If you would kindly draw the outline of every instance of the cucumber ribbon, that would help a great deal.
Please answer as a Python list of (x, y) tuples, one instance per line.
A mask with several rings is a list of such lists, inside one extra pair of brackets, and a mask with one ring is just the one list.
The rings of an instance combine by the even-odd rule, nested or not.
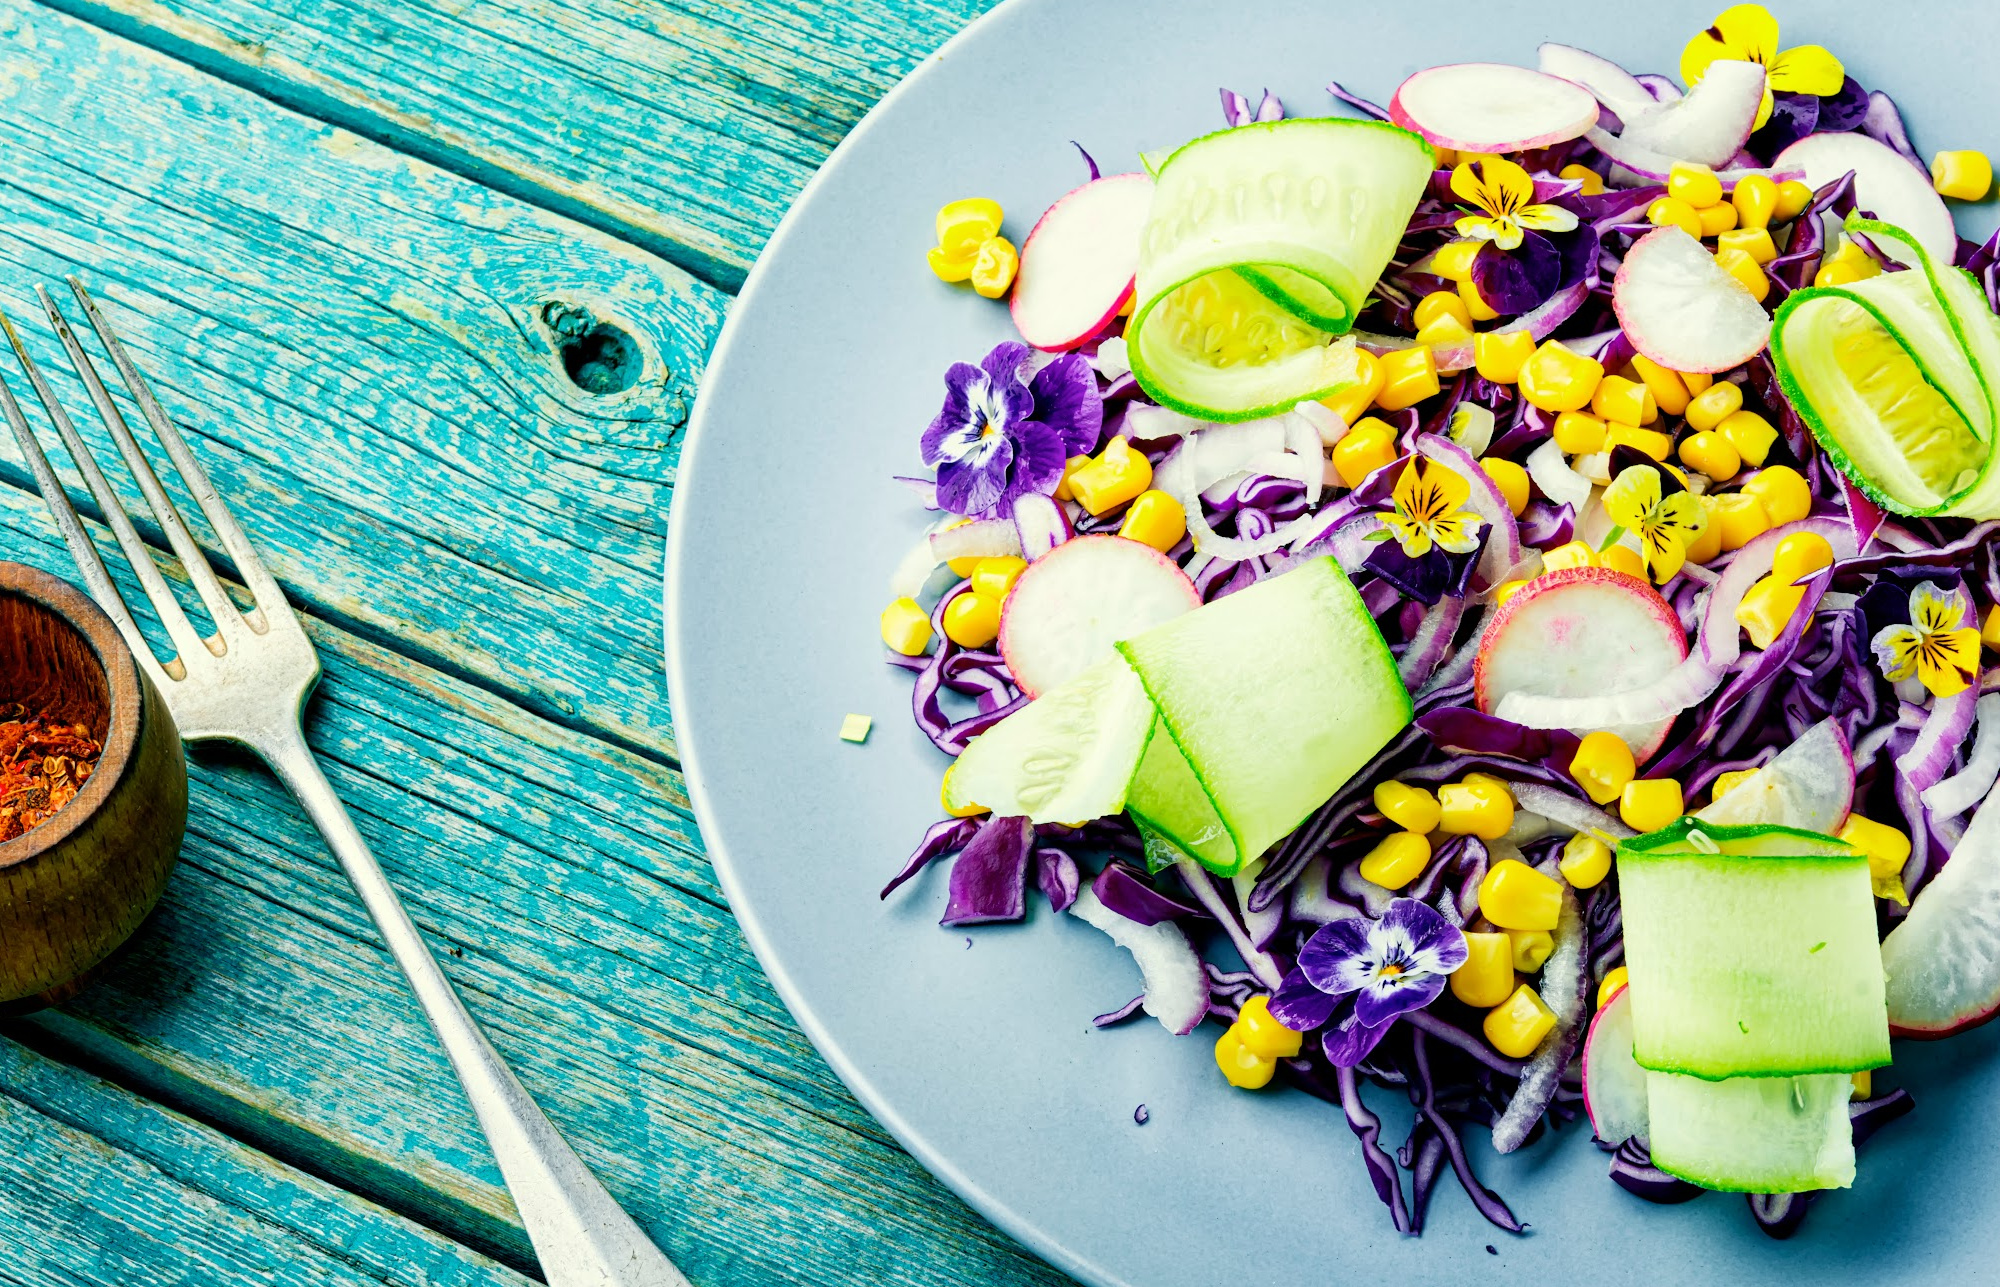
[(1347, 332), (1397, 247), (1432, 173), (1434, 152), (1420, 136), (1382, 122), (1334, 118), (1308, 118), (1249, 124), (1195, 139), (1160, 163), (1151, 211), (1142, 235), (1135, 294), (1139, 302), (1127, 332), (1133, 375), (1158, 404), (1210, 422), (1262, 418), (1338, 391), (1360, 379), (1357, 351)]

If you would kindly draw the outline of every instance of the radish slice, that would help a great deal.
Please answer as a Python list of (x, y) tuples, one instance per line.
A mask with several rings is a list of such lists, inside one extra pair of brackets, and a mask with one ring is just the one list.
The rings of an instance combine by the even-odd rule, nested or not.
[(1640, 353), (1670, 370), (1711, 373), (1729, 370), (1763, 351), (1769, 341), (1771, 321), (1761, 304), (1694, 238), (1678, 227), (1662, 227), (1641, 237), (1628, 252), (1612, 286), (1614, 309), (1626, 336)]
[(1153, 180), (1146, 174), (1124, 174), (1093, 180), (1058, 199), (1041, 217), (1023, 244), (1009, 305), (1014, 323), (1024, 340), (1038, 349), (1057, 351), (1078, 348), (1109, 326), (1132, 296), (1141, 234), (1152, 200)]
[(1031, 698), (1063, 684), (1113, 653), (1113, 645), (1200, 606), (1201, 600), (1191, 581), (1170, 559), (1145, 544), (1118, 536), (1096, 535), (1071, 539), (1034, 562), (1019, 576), (1003, 607), (998, 646), (1014, 679)]
[(1621, 66), (1589, 51), (1551, 41), (1538, 47), (1538, 64), (1541, 71), (1582, 86), (1622, 121), (1631, 121), (1641, 114), (1659, 108), (1659, 102), (1638, 79)]
[(1598, 120), (1599, 105), (1590, 92), (1577, 84), (1530, 69), (1495, 63), (1469, 63), (1435, 67), (1413, 74), (1398, 88), (1388, 107), (1391, 121), (1444, 148), (1481, 153), (1500, 153), (1545, 147), (1580, 136)]
[(1767, 74), (1760, 64), (1746, 61), (1720, 60), (1711, 64), (1702, 77), (1683, 97), (1626, 120), (1620, 136), (1626, 143), (1649, 149), (1677, 159), (1719, 168), (1727, 166), (1748, 141), (1765, 91)]
[(1918, 894), (1908, 914), (1881, 944), (1887, 984), (1888, 1015), (1892, 1033), (1908, 1037), (1941, 1037), (1975, 1026), (2000, 1011), (2000, 789), (1988, 795), (1938, 875)]
[(1143, 1009), (1176, 1036), (1192, 1032), (1207, 1015), (1210, 998), (1208, 976), (1199, 957), (1183, 931), (1171, 920), (1148, 926), (1124, 916), (1104, 905), (1089, 884), (1080, 888), (1069, 912), (1108, 935), (1116, 945), (1127, 950), (1139, 967), (1144, 987)]
[(1848, 739), (1837, 723), (1829, 719), (1814, 725), (1765, 766), (1695, 815), (1700, 819), (1720, 825), (1778, 825), (1828, 834), (1836, 832), (1849, 815), (1855, 787), (1855, 767)]
[[(1503, 703), (1512, 695), (1581, 696), (1640, 687), (1674, 670), (1688, 654), (1687, 642), (1675, 610), (1647, 583), (1604, 567), (1565, 568), (1536, 578), (1505, 601), (1482, 634), (1474, 669), (1474, 695), (1480, 711), (1511, 719)], [(1672, 717), (1648, 723), (1610, 726), (1643, 762), (1665, 741)], [(1570, 729), (1580, 735), (1596, 730), (1590, 726)]]
[(1039, 493), (1028, 493), (1016, 499), (1012, 511), (1019, 544), (1018, 554), (1032, 563), (1072, 538), (1073, 530), (1069, 517), (1063, 506), (1050, 497)]
[(933, 554), (938, 561), (1003, 556), (1019, 556), (1022, 548), (1019, 533), (1014, 523), (1006, 519), (990, 519), (959, 524), (934, 534), (929, 539)]
[[(1774, 160), (1774, 166), (1800, 169), (1808, 186), (1818, 189), (1851, 171), (1855, 174), (1854, 193), (1856, 207), (1909, 232), (1937, 264), (1952, 263), (1957, 249), (1957, 234), (1950, 211), (1932, 186), (1930, 176), (1886, 145), (1859, 133), (1813, 134), (1785, 148)], [(1903, 264), (1914, 264), (1914, 255), (1894, 241), (1886, 238), (1876, 243), (1885, 254)]]
[(1601, 1008), (1591, 1025), (1583, 1049), (1583, 1092), (1586, 1109), (1597, 1139), (1613, 1147), (1635, 1137), (1644, 1142), (1649, 1134), (1646, 1075), (1634, 1057), (1629, 988), (1620, 988)]

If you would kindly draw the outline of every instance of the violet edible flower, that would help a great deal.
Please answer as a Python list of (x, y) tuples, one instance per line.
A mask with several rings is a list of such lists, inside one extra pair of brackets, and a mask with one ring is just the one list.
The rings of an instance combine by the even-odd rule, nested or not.
[(996, 346), (978, 366), (956, 362), (946, 373), (947, 396), (943, 408), (920, 439), (923, 463), (935, 467), (937, 500), (942, 509), (972, 518), (1008, 513), (1015, 498), (1031, 493), (1053, 494), (1069, 457), (1094, 452), (1102, 432), (1104, 406), (1087, 358), (1075, 353), (1061, 354), (1027, 380), (1022, 377), (1031, 353), (1027, 345), (1012, 341)]
[(1369, 1055), (1398, 1016), (1426, 1006), (1441, 994), (1449, 974), (1465, 963), (1469, 952), (1463, 933), (1437, 911), (1414, 898), (1393, 898), (1379, 921), (1360, 917), (1337, 920), (1318, 929), (1301, 949), (1297, 965), (1270, 1000), (1271, 1013), (1285, 1026), (1304, 1031), (1323, 1026), (1344, 1011), (1323, 1039), (1326, 1056), (1338, 1067), (1354, 1067)]

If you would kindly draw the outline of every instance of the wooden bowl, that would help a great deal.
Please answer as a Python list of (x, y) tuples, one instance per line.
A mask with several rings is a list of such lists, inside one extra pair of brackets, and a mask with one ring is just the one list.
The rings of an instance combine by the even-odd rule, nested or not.
[(0, 561), (0, 710), (16, 704), (88, 727), (104, 748), (99, 765), (72, 801), (38, 827), (0, 845), (0, 1004), (13, 1013), (73, 996), (86, 972), (105, 959), (138, 928), (163, 893), (184, 836), (188, 801), (186, 766), (179, 735), (163, 699), (141, 670), (110, 618), (78, 588), (27, 566)]

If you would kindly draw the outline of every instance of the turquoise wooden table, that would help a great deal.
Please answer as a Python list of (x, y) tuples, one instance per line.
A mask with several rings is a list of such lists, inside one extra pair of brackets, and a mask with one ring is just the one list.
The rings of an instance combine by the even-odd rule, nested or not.
[[(0, 308), (32, 323), (32, 285), (74, 270), (89, 280), (304, 614), (328, 671), (308, 732), (371, 844), (494, 1042), (612, 1191), (698, 1284), (1052, 1283), (1056, 1279), (924, 1174), (857, 1106), (798, 1032), (747, 951), (704, 858), (679, 775), (660, 662), (659, 574), (678, 446), (707, 350), (758, 247), (814, 167), (877, 97), (988, 2), (951, 0), (0, 0)], [(66, 1006), (0, 1023), (0, 1284), (522, 1283), (536, 1274), (532, 1253), (448, 1067), (351, 893), (299, 810), (247, 759), (200, 754), (184, 859), (157, 914), (86, 992)], [(0, 557), (70, 572), (11, 443), (0, 449)]]

